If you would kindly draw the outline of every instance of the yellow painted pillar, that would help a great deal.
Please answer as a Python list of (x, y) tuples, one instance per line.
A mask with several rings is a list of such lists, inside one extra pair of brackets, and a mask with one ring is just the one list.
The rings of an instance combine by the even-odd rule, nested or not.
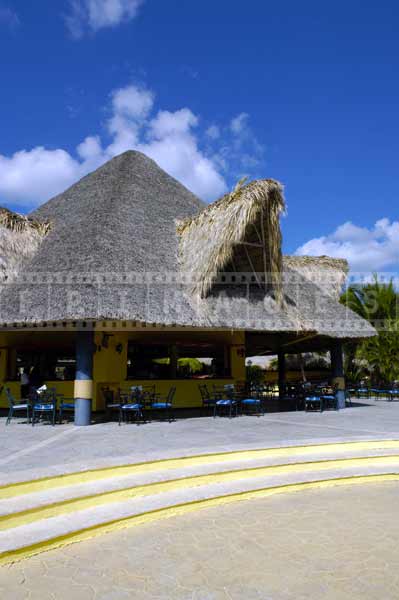
[(2, 384), (6, 381), (7, 377), (7, 355), (8, 351), (6, 348), (2, 348), (1, 350), (0, 348), (0, 384)]
[(123, 332), (108, 333), (99, 331), (95, 337), (95, 347), (93, 375), (94, 383), (94, 410), (101, 410), (105, 409), (103, 396), (100, 388), (107, 387), (115, 390), (125, 384), (127, 373), (127, 362), (128, 334)]
[(231, 346), (230, 347), (230, 360), (231, 374), (236, 383), (244, 385), (246, 381), (246, 372), (245, 361), (246, 357), (245, 338), (245, 333), (242, 332), (234, 334)]

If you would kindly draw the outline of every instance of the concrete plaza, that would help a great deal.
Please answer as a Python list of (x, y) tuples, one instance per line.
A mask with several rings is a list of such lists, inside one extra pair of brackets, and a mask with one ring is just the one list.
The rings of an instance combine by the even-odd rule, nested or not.
[[(138, 473), (59, 488), (53, 487), (0, 501), (2, 520), (0, 536), (2, 547), (26, 545), (98, 523), (205, 498), (274, 486), (299, 483), (299, 487), (289, 493), (238, 498), (236, 502), (204, 506), (193, 512), (172, 512), (168, 518), (139, 523), (73, 544), (57, 547), (0, 568), (0, 597), (5, 600), (80, 600), (123, 600), (127, 598), (150, 600), (333, 600), (392, 600), (399, 597), (397, 496), (399, 491), (399, 459), (397, 451), (399, 438), (399, 403), (369, 400), (343, 410), (320, 413), (286, 412), (231, 419), (206, 417), (140, 425), (108, 423), (79, 428), (71, 425), (30, 425), (16, 421), (7, 427), (0, 423), (0, 485), (96, 468), (211, 453), (273, 448), (271, 457), (233, 458), (223, 465), (220, 458), (206, 457), (204, 464), (166, 471), (161, 463), (156, 472)], [(359, 448), (337, 447), (291, 448), (289, 458), (277, 457), (281, 447), (348, 442), (364, 442)], [(340, 485), (305, 487), (300, 484), (335, 477), (349, 479)], [(101, 493), (115, 493), (126, 488), (126, 496), (107, 504)], [(91, 492), (90, 506), (73, 508), (73, 502)], [(45, 515), (46, 505), (60, 500), (59, 513)], [(24, 510), (31, 508), (37, 516), (30, 523), (25, 521)], [(162, 484), (176, 477), (173, 488), (162, 490)], [(205, 475), (204, 483), (196, 486), (195, 475)], [(7, 530), (7, 512), (16, 523)], [(154, 489), (143, 493), (143, 483)], [(354, 486), (360, 475), (364, 480)]]
[(99, 467), (198, 454), (257, 448), (345, 441), (399, 438), (399, 403), (393, 402), (367, 400), (340, 411), (270, 413), (263, 416), (243, 416), (231, 419), (207, 417), (180, 419), (174, 422), (153, 422), (139, 425), (125, 424), (120, 427), (115, 422), (103, 423), (87, 427), (76, 427), (70, 424), (52, 426), (41, 424), (34, 427), (16, 420), (5, 428), (5, 419), (0, 419), (0, 485), (16, 481)]
[(154, 524), (108, 534), (99, 538), (43, 554), (0, 569), (0, 595), (3, 600), (164, 600), (334, 600), (393, 600), (399, 597), (399, 562), (397, 504), (399, 483), (383, 483), (360, 486), (309, 491), (207, 509)]

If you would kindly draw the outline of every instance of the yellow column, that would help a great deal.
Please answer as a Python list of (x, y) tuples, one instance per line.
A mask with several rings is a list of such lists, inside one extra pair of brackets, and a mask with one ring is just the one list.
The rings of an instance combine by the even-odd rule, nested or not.
[(97, 332), (95, 338), (96, 351), (94, 357), (94, 367), (93, 371), (94, 387), (94, 410), (104, 410), (104, 400), (101, 391), (101, 387), (108, 387), (115, 390), (123, 385), (126, 379), (127, 369), (127, 357), (128, 335), (122, 332), (111, 333), (105, 332)]
[(231, 374), (235, 381), (239, 384), (245, 384), (246, 379), (245, 356), (245, 332), (238, 332), (233, 335), (232, 339), (232, 343), (230, 347), (230, 356)]

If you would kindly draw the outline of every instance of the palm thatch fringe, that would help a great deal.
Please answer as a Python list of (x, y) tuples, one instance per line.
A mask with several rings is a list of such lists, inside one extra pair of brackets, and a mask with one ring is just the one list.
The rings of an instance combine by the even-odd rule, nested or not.
[(190, 275), (194, 282), (192, 292), (203, 298), (208, 294), (216, 277), (217, 273), (234, 263), (234, 253), (237, 246), (248, 241), (248, 233), (251, 226), (257, 231), (258, 243), (263, 252), (263, 271), (271, 274), (276, 298), (282, 300), (282, 286), (281, 279), (282, 265), (280, 215), (285, 211), (285, 204), (282, 185), (274, 179), (258, 180), (245, 184), (245, 180), (241, 180), (233, 191), (207, 207), (196, 216), (177, 223), (177, 230), (180, 237), (180, 261), (182, 270)]
[(296, 255), (292, 256), (284, 256), (283, 260), (285, 268), (298, 272), (309, 280), (315, 285), (322, 289), (324, 293), (337, 300), (339, 299), (349, 271), (349, 266), (347, 260), (338, 258), (334, 258), (327, 256), (305, 256)]
[(0, 225), (14, 232), (23, 233), (30, 229), (37, 231), (40, 235), (44, 235), (50, 230), (50, 223), (46, 222), (40, 222), (14, 212), (4, 207), (0, 207)]
[(47, 222), (40, 222), (13, 212), (5, 208), (0, 208), (0, 271), (3, 276), (12, 277), (17, 271), (22, 261), (31, 257), (37, 250), (42, 240), (48, 232), (51, 225)]

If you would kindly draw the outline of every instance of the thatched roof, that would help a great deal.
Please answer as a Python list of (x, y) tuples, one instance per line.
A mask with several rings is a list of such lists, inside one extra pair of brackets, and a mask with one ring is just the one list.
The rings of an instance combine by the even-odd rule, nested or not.
[(49, 223), (45, 222), (40, 222), (22, 215), (13, 212), (5, 208), (0, 207), (0, 278), (5, 276), (10, 277), (14, 276), (18, 271), (20, 264), (25, 260), (33, 256), (37, 250), (50, 227)]
[[(193, 292), (205, 297), (209, 292), (215, 279), (220, 271), (244, 270), (249, 271), (253, 268), (254, 272), (273, 273), (274, 279), (273, 284), (277, 294), (281, 296), (281, 279), (282, 265), (280, 215), (286, 208), (281, 183), (270, 179), (253, 181), (246, 185), (241, 180), (232, 193), (226, 195), (203, 210), (197, 215), (193, 216), (178, 224), (178, 232), (180, 236), (180, 257), (182, 270), (193, 276)], [(240, 246), (244, 247), (243, 252), (247, 258), (245, 268), (236, 268), (239, 258), (238, 252)], [(254, 258), (254, 247), (258, 247), (259, 261)]]
[[(309, 280), (309, 265), (317, 266), (317, 260), (281, 256), (279, 216), (284, 207), (281, 185), (271, 179), (240, 186), (232, 193), (209, 207), (162, 170), (149, 158), (138, 152), (127, 152), (113, 159), (58, 196), (43, 205), (29, 216), (21, 234), (41, 235), (28, 253), (21, 243), (12, 247), (18, 274), (0, 285), (0, 324), (37, 324), (48, 322), (123, 320), (163, 325), (284, 332), (318, 332), (334, 337), (355, 338), (373, 334), (373, 329), (364, 321), (343, 307), (326, 291)], [(260, 280), (266, 270), (274, 273), (269, 286)], [(323, 269), (330, 268), (327, 259), (322, 258), (318, 264)], [(2, 258), (7, 256), (3, 245)]]
[(323, 256), (314, 257), (314, 256), (296, 256), (284, 256), (284, 263), (285, 267), (298, 272), (321, 289), (326, 294), (338, 300), (342, 291), (344, 285), (349, 271), (349, 266), (347, 260)]

